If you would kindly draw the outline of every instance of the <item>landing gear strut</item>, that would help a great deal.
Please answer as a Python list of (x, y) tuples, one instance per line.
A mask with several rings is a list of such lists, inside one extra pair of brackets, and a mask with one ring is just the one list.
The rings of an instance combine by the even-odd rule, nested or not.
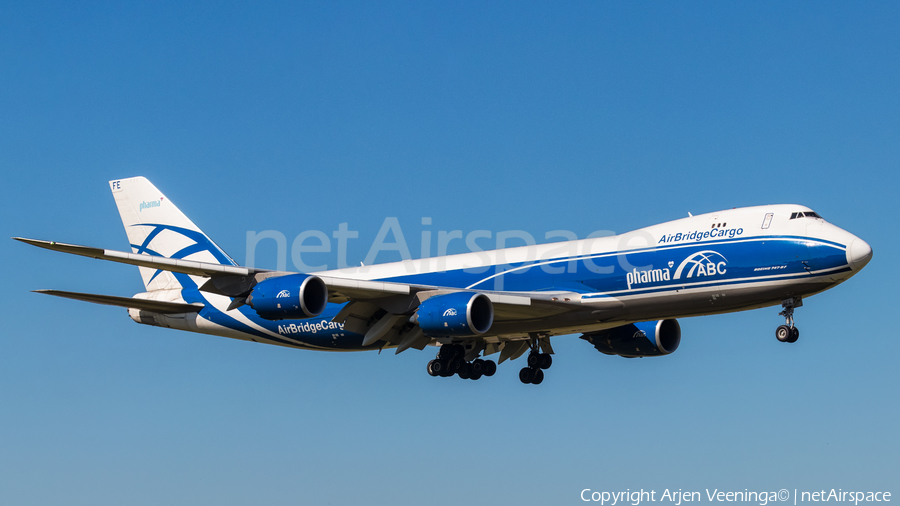
[(528, 366), (520, 370), (519, 377), (520, 381), (525, 384), (540, 384), (544, 378), (543, 370), (549, 369), (552, 364), (552, 355), (540, 352), (539, 337), (533, 336), (530, 343), (531, 350), (527, 360)]
[(461, 378), (475, 380), (479, 379), (483, 376), (493, 376), (496, 371), (497, 367), (496, 363), (491, 360), (476, 359), (471, 361), (465, 361), (466, 350), (462, 345), (456, 344), (446, 344), (441, 346), (436, 358), (428, 363), (427, 370), (429, 375), (434, 376), (450, 377), (456, 374)]
[(799, 296), (795, 298), (787, 299), (782, 302), (783, 310), (778, 314), (785, 317), (786, 324), (779, 326), (776, 330), (776, 338), (781, 342), (795, 343), (799, 337), (799, 329), (794, 325), (793, 314), (795, 308), (802, 307), (802, 300)]

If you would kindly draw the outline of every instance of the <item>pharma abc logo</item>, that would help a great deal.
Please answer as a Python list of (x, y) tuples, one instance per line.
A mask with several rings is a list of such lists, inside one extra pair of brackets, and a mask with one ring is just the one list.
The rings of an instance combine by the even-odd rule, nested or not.
[(685, 269), (688, 268), (685, 278), (710, 276), (718, 274), (722, 275), (726, 273), (727, 259), (719, 253), (711, 250), (696, 252), (684, 260), (683, 260), (674, 273), (673, 279), (681, 279)]

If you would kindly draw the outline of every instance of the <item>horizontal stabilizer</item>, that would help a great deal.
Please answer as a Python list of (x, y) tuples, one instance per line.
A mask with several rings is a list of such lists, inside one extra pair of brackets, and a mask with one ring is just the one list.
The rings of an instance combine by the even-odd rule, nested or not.
[(128, 308), (132, 308), (164, 314), (172, 314), (198, 312), (205, 306), (199, 303), (189, 304), (143, 299), (73, 292), (54, 290), (35, 290), (35, 292), (94, 303)]

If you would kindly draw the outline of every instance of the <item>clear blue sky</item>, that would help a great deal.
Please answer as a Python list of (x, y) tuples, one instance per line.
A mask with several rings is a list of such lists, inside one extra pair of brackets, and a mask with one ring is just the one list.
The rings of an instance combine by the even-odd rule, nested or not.
[[(540, 388), (518, 383), (519, 363), (502, 364), (496, 376), (475, 382), (427, 377), (424, 366), (433, 352), (330, 354), (294, 350), (136, 325), (119, 309), (45, 297), (28, 290), (50, 288), (129, 296), (143, 290), (136, 268), (37, 250), (10, 240), (0, 241), (5, 274), (0, 355), (0, 504), (459, 504), (580, 504), (580, 490), (829, 489), (898, 490), (900, 390), (896, 256), (900, 147), (900, 3), (797, 2), (337, 3), (188, 2), (61, 3), (0, 2), (0, 233), (125, 250), (125, 237), (106, 181), (144, 174), (238, 261), (245, 261), (247, 231), (278, 230), (290, 239), (311, 228), (329, 233), (344, 221), (361, 234), (347, 253), (351, 264), (361, 261), (385, 217), (397, 217), (416, 257), (422, 217), (432, 217), (431, 230), (525, 230), (539, 237), (551, 230), (620, 232), (694, 213), (765, 203), (802, 203), (869, 242), (876, 253), (870, 266), (840, 287), (806, 300), (795, 316), (803, 334), (795, 346), (776, 342), (777, 308), (682, 320), (683, 345), (669, 357), (630, 360), (602, 355), (576, 336), (555, 338), (555, 363)], [(261, 246), (256, 265), (274, 268), (274, 254)]]

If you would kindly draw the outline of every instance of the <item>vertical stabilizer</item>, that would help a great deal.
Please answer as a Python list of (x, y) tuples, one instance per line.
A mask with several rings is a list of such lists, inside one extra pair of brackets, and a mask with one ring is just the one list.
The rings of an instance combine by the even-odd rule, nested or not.
[[(236, 265), (234, 261), (205, 234), (151, 183), (144, 176), (126, 179), (114, 180), (109, 183), (130, 244), (134, 253), (230, 265)], [(173, 273), (145, 267), (138, 267), (147, 291), (183, 288)]]

